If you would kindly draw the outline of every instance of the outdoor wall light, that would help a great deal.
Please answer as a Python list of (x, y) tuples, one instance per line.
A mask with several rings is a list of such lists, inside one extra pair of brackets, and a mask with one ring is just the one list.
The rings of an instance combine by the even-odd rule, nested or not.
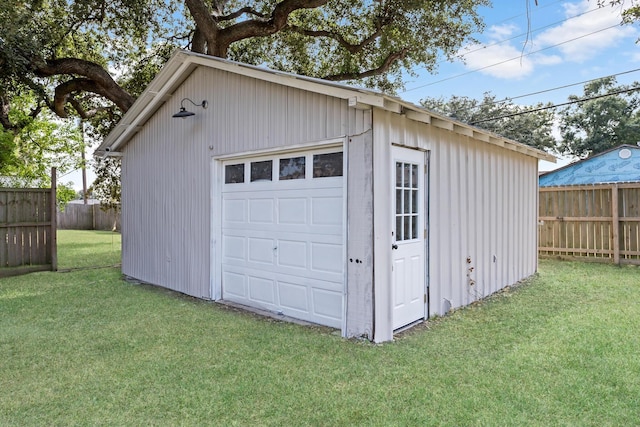
[(180, 110), (171, 117), (176, 118), (183, 118), (196, 115), (193, 112), (186, 110), (186, 109), (183, 104), (185, 100), (190, 102), (195, 106), (199, 106), (205, 109), (206, 109), (208, 105), (208, 101), (204, 100), (199, 104), (197, 104), (190, 99), (188, 98), (183, 98), (181, 101), (180, 106)]

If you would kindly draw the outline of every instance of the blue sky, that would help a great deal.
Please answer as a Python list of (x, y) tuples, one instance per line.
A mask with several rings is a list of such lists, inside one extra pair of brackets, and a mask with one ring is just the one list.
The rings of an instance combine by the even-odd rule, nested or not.
[[(622, 8), (631, 4), (630, 0), (625, 1), (621, 7), (598, 7), (597, 0), (581, 0), (569, 1), (547, 0), (523, 0), (495, 0), (491, 8), (482, 7), (480, 11), (486, 25), (484, 33), (474, 35), (479, 43), (463, 47), (459, 53), (460, 61), (440, 63), (437, 74), (419, 73), (419, 77), (406, 79), (406, 91), (398, 94), (405, 100), (417, 103), (425, 97), (448, 98), (452, 95), (481, 99), (485, 92), (492, 92), (498, 99), (513, 98), (514, 102), (524, 105), (531, 105), (539, 102), (556, 104), (566, 102), (569, 95), (581, 95), (585, 81), (614, 74), (625, 73), (616, 77), (618, 84), (629, 84), (640, 79), (640, 71), (630, 71), (640, 68), (640, 46), (636, 42), (640, 36), (638, 24), (620, 26)], [(568, 163), (572, 159), (560, 159), (556, 165), (543, 161), (540, 170), (550, 170)], [(569, 86), (562, 89), (552, 90), (564, 86)]]
[[(399, 95), (408, 101), (418, 102), (425, 97), (448, 97), (452, 94), (479, 99), (489, 90), (499, 98), (519, 96), (640, 68), (640, 46), (635, 43), (640, 35), (637, 24), (621, 26), (621, 7), (598, 7), (597, 0), (560, 1), (556, 0), (538, 0), (536, 5), (534, 0), (495, 0), (492, 8), (483, 7), (479, 10), (486, 24), (484, 32), (475, 36), (479, 43), (462, 48), (459, 55), (464, 59), (453, 63), (443, 62), (439, 64), (438, 74), (432, 75), (415, 70), (421, 75), (417, 78), (408, 77), (405, 91)], [(576, 86), (513, 100), (526, 105), (538, 102), (565, 102), (569, 94), (581, 94), (583, 85)], [(617, 77), (619, 83), (629, 83), (640, 78), (640, 71)], [(530, 11), (527, 19), (527, 3)]]
[[(460, 61), (439, 63), (437, 74), (431, 75), (417, 68), (418, 77), (407, 77), (405, 91), (398, 94), (401, 98), (417, 104), (425, 97), (448, 98), (452, 95), (481, 99), (486, 91), (500, 98), (515, 98), (514, 102), (529, 106), (538, 102), (563, 103), (572, 94), (581, 95), (584, 81), (620, 73), (627, 73), (616, 77), (619, 84), (627, 84), (640, 80), (640, 71), (628, 72), (640, 68), (640, 45), (635, 43), (640, 36), (640, 24), (621, 26), (621, 7), (598, 7), (597, 0), (576, 0), (570, 1), (548, 0), (532, 0), (494, 0), (491, 8), (484, 7), (479, 10), (486, 25), (484, 33), (473, 35), (479, 43), (463, 47), (460, 52)], [(62, 178), (63, 182), (73, 181), (76, 189), (81, 188), (80, 172), (75, 172)], [(540, 165), (542, 170), (550, 170), (568, 163), (571, 159), (561, 159), (556, 165), (546, 162)], [(575, 85), (557, 90), (549, 90), (568, 85)], [(632, 0), (626, 0), (623, 5), (630, 5)], [(94, 176), (91, 172), (88, 180), (93, 181)], [(521, 96), (543, 91), (532, 96)]]

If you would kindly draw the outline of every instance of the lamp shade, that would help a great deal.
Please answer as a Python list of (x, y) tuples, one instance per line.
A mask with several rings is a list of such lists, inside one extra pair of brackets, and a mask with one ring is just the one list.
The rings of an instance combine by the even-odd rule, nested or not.
[(172, 117), (175, 118), (184, 118), (195, 115), (195, 113), (188, 111), (183, 107), (181, 107), (179, 112), (175, 113)]

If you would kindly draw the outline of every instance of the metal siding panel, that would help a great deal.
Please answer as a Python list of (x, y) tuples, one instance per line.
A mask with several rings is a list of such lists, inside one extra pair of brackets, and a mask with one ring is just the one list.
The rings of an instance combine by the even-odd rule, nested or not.
[[(536, 257), (535, 228), (530, 227), (536, 214), (535, 207), (537, 193), (530, 184), (537, 173), (537, 160), (516, 152), (425, 124), (412, 121), (391, 113), (375, 110), (374, 145), (393, 142), (430, 150), (430, 231), (429, 252), (430, 314), (444, 314), (443, 302), (445, 298), (451, 301), (451, 306), (455, 308), (486, 296), (535, 272)], [(475, 289), (469, 290), (466, 257), (471, 257), (474, 270), (471, 276), (475, 281)]]
[(346, 330), (344, 335), (348, 337), (359, 336), (373, 337), (373, 273), (374, 269), (373, 244), (373, 147), (371, 133), (369, 132), (349, 139), (348, 154), (348, 233), (347, 256), (349, 262), (347, 266), (347, 301)]
[[(125, 148), (123, 160), (123, 211), (122, 216), (123, 238), (123, 273), (134, 278), (198, 297), (210, 298), (210, 265), (211, 184), (210, 157), (220, 155), (245, 152), (342, 137), (352, 127), (362, 131), (371, 126), (370, 111), (349, 109), (346, 101), (216, 70), (199, 68), (179, 87), (168, 102), (162, 106)], [(171, 115), (177, 111), (184, 96), (198, 103), (204, 99), (210, 102), (207, 109), (184, 104), (197, 115), (184, 120), (172, 119)]]

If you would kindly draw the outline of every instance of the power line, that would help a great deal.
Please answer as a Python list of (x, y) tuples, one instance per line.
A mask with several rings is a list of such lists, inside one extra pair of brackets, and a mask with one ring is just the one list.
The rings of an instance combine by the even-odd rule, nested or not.
[[(552, 23), (532, 30), (529, 30), (525, 33), (523, 33), (485, 45), (456, 56), (458, 58), (462, 58), (472, 53), (480, 51), (489, 47), (493, 47), (512, 40), (519, 38), (523, 36), (529, 36), (529, 34), (532, 34), (541, 30), (546, 29), (570, 20), (580, 17), (589, 13), (594, 12), (600, 10), (600, 7), (596, 7), (598, 8), (591, 9), (578, 14)], [(435, 63), (440, 64), (448, 61), (444, 59)], [(504, 21), (506, 21), (513, 18), (510, 18)], [(425, 67), (419, 67), (425, 69)], [(526, 47), (526, 40), (525, 45)]]
[(440, 83), (486, 69), (512, 61), (523, 57), (528, 56), (566, 44), (585, 37), (620, 26), (617, 24), (602, 29), (567, 40), (557, 44), (548, 46), (544, 48), (521, 55), (476, 69), (472, 70), (430, 83), (409, 89), (400, 93), (405, 93)]
[(618, 76), (640, 71), (640, 67), (635, 69), (609, 75), (579, 82), (565, 85), (553, 88), (547, 89), (525, 94), (512, 97), (508, 97), (504, 99), (496, 101), (490, 102), (485, 103), (478, 105), (456, 110), (456, 113), (470, 110), (484, 106), (493, 105), (503, 103), (517, 99), (541, 94), (574, 86), (582, 85), (593, 82), (599, 80)]
[(635, 88), (625, 89), (605, 94), (569, 101), (564, 103), (546, 106), (520, 112), (484, 119), (478, 120), (469, 124), (475, 125), (486, 122), (500, 119), (513, 117), (517, 116), (531, 113), (560, 107), (584, 102), (625, 93), (628, 93), (640, 90), (640, 86)]

